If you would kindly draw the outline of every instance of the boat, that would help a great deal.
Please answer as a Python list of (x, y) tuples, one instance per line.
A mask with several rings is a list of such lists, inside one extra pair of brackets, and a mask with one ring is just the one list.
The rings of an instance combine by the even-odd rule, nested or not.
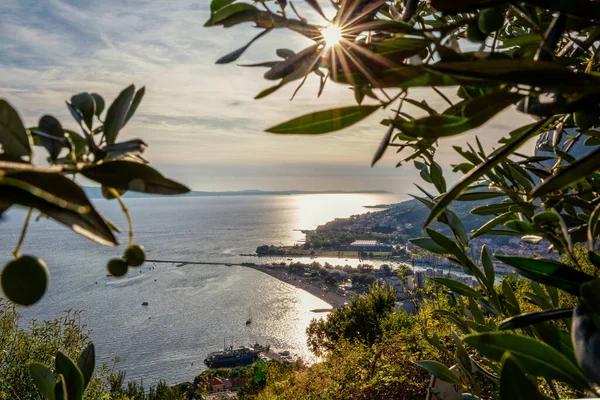
[(248, 325), (252, 323), (252, 318), (250, 310), (250, 307), (249, 309), (249, 315), (247, 320), (246, 321), (246, 325)]
[(142, 306), (147, 306), (150, 304), (148, 302), (144, 302), (143, 301)]
[(223, 350), (209, 353), (204, 362), (209, 368), (232, 368), (238, 366), (243, 366), (251, 364), (258, 359), (259, 351), (245, 346), (241, 346), (235, 347), (231, 346)]
[(262, 353), (263, 352), (268, 352), (270, 348), (270, 345), (262, 345), (258, 343), (255, 343), (252, 347), (254, 350)]

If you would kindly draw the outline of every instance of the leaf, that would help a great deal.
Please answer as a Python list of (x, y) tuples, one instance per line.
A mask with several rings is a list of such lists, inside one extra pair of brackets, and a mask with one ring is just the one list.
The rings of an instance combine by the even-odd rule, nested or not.
[(224, 7), (227, 6), (235, 1), (236, 0), (212, 0), (210, 6), (211, 13), (214, 13)]
[(279, 63), (269, 70), (264, 75), (265, 79), (271, 80), (275, 80), (287, 77), (292, 75), (295, 80), (307, 74), (317, 65), (317, 58), (322, 52), (319, 48), (318, 44), (315, 44), (306, 48), (293, 56)]
[(321, 134), (339, 130), (347, 127), (365, 118), (381, 107), (379, 106), (353, 106), (344, 108), (332, 109), (308, 114), (286, 122), (266, 130), (267, 132), (283, 134)]
[(570, 333), (569, 331), (558, 327), (557, 325), (549, 323), (539, 323), (531, 327), (536, 336), (542, 340), (545, 343), (553, 347), (564, 355), (575, 365), (577, 365), (577, 360), (574, 351)]
[(444, 214), (448, 220), (448, 224), (456, 237), (462, 245), (466, 247), (469, 243), (467, 234), (463, 224), (458, 216), (454, 212), (450, 210), (446, 210)]
[(373, 167), (381, 158), (384, 154), (389, 145), (394, 129), (394, 125), (390, 125), (386, 133), (382, 139), (376, 151), (372, 161), (371, 167)]
[(481, 236), (492, 231), (492, 229), (498, 225), (502, 224), (517, 217), (513, 212), (507, 212), (492, 219), (486, 223), (471, 235), (471, 239)]
[(463, 341), (477, 350), (484, 356), (496, 361), (501, 361), (505, 351), (510, 351), (522, 365), (525, 371), (529, 374), (557, 380), (567, 383), (575, 387), (586, 387), (587, 383), (579, 368), (566, 357), (552, 347), (529, 337), (505, 332), (484, 332), (463, 337)]
[(280, 57), (284, 59), (286, 59), (292, 57), (296, 54), (295, 52), (289, 49), (283, 48), (276, 50), (276, 54)]
[(465, 321), (463, 316), (458, 316), (454, 313), (446, 310), (434, 310), (433, 312), (438, 315), (444, 316), (445, 317), (455, 324), (462, 332), (467, 334), (472, 332), (467, 324), (467, 321)]
[(223, 24), (226, 20), (236, 16), (237, 15), (247, 14), (253, 18), (248, 20), (253, 20), (255, 15), (259, 14), (259, 10), (255, 7), (249, 4), (245, 3), (233, 3), (222, 7), (215, 11), (209, 20), (205, 23), (205, 27), (217, 25), (220, 23)]
[(90, 382), (94, 370), (95, 364), (95, 349), (93, 343), (90, 343), (82, 352), (79, 357), (77, 361), (77, 366), (81, 372), (84, 379), (84, 390)]
[(464, 371), (472, 372), (472, 365), (471, 360), (463, 345), (462, 341), (459, 337), (454, 330), (451, 330), (452, 337), (455, 343), (456, 347), (456, 356), (460, 364)]
[(443, 177), (443, 172), (441, 167), (434, 161), (432, 161), (430, 169), (430, 175), (433, 183), (439, 193), (446, 193), (446, 183)]
[(94, 99), (89, 93), (81, 93), (71, 97), (71, 104), (79, 110), (87, 127), (91, 130), (93, 122), (93, 118), (96, 113), (95, 108), (96, 107)]
[(579, 364), (582, 368), (585, 375), (588, 380), (592, 385), (597, 387), (600, 383), (600, 369), (598, 368), (600, 351), (600, 331), (598, 327), (598, 315), (593, 313), (586, 307), (580, 304), (574, 310), (571, 329), (574, 351)]
[(145, 86), (140, 89), (136, 91), (134, 97), (128, 110), (124, 121), (121, 127), (122, 128), (130, 119), (134, 114), (138, 107), (145, 93)]
[(482, 294), (481, 294), (468, 286), (460, 282), (456, 281), (452, 279), (440, 277), (431, 277), (430, 279), (435, 281), (449, 288), (454, 292), (460, 295), (471, 297), (482, 297)]
[(136, 162), (123, 160), (114, 160), (105, 162), (88, 167), (83, 168), (81, 172), (84, 176), (103, 185), (123, 190), (129, 190), (137, 192), (171, 195), (172, 194), (181, 194), (189, 192), (189, 188), (165, 177), (160, 173), (148, 165)]
[(39, 121), (38, 127), (36, 132), (39, 136), (42, 144), (49, 153), (51, 159), (55, 161), (59, 155), (63, 147), (65, 133), (59, 121), (55, 118), (49, 115), (44, 115)]
[(133, 139), (133, 140), (122, 142), (104, 146), (100, 150), (105, 153), (111, 157), (115, 157), (121, 155), (135, 153), (142, 153), (147, 147), (146, 143), (140, 139)]
[(94, 99), (95, 107), (95, 114), (97, 117), (101, 117), (100, 116), (103, 111), (105, 107), (105, 103), (103, 98), (99, 95), (96, 93), (91, 93), (92, 98)]
[(104, 135), (107, 144), (114, 144), (120, 129), (123, 125), (133, 98), (135, 91), (135, 85), (131, 85), (123, 90), (110, 106), (107, 112), (104, 125)]
[(560, 170), (557, 174), (552, 175), (535, 187), (530, 194), (532, 198), (540, 197), (563, 188), (574, 184), (587, 177), (593, 172), (600, 169), (600, 147), (590, 153), (576, 160), (576, 161)]
[(492, 192), (464, 192), (459, 195), (456, 199), (456, 201), (471, 201), (482, 200), (500, 197), (506, 196), (506, 193)]
[(556, 287), (574, 295), (578, 297), (581, 285), (594, 279), (593, 277), (572, 268), (559, 262), (553, 260), (539, 259), (517, 256), (495, 255), (495, 257), (506, 264), (516, 268), (520, 274), (537, 282)]
[[(478, 324), (484, 327), (486, 331), (493, 330), (483, 324), (485, 324), (485, 318), (477, 302), (473, 297), (469, 297), (469, 309), (473, 318), (474, 321)], [(484, 331), (481, 329), (479, 329), (479, 331)]]
[(464, 265), (468, 264), (468, 258), (465, 252), (456, 244), (448, 237), (432, 229), (426, 228), (426, 231), (431, 238), (439, 245), (445, 249), (447, 254), (452, 254)]
[(32, 171), (26, 171), (7, 174), (0, 178), (0, 201), (35, 208), (57, 221), (69, 227), (81, 235), (105, 245), (115, 245), (119, 243), (103, 219), (94, 208), (81, 188), (75, 183), (61, 174)]
[(250, 46), (253, 43), (261, 37), (268, 33), (271, 29), (265, 29), (260, 33), (256, 36), (244, 46), (222, 57), (216, 61), (216, 64), (226, 64), (234, 61), (238, 59)]
[(505, 299), (506, 307), (510, 314), (515, 315), (520, 314), (520, 306), (512, 288), (508, 282), (504, 279), (502, 282), (502, 293)]
[(452, 115), (445, 114), (433, 115), (411, 121), (396, 120), (392, 121), (395, 127), (399, 129), (404, 133), (410, 136), (428, 138), (435, 138), (451, 136), (462, 133), (480, 126), (510, 105), (515, 103), (523, 96), (517, 94), (506, 92), (493, 92), (493, 93), (473, 99), (466, 100), (454, 106), (452, 110)]
[(485, 60), (471, 61), (441, 62), (423, 67), (429, 71), (461, 81), (474, 81), (485, 82), (486, 85), (508, 83), (514, 85), (524, 85), (541, 88), (542, 90), (572, 93), (588, 92), (599, 84), (600, 78), (592, 74), (576, 73), (556, 62), (544, 61), (535, 61), (531, 59), (521, 59), (523, 60), (490, 58)]
[(420, 237), (422, 238), (417, 238), (409, 239), (409, 242), (419, 247), (431, 252), (438, 254), (448, 254), (447, 250), (437, 244), (433, 239), (425, 237)]
[(586, 305), (596, 313), (600, 315), (600, 279), (595, 279), (591, 281), (582, 285), (580, 291), (581, 295)]
[(555, 309), (538, 312), (525, 313), (506, 319), (498, 326), (498, 330), (509, 330), (522, 328), (541, 323), (556, 320), (558, 319), (571, 318), (573, 310), (572, 308), (563, 308), (561, 309)]
[(501, 360), (501, 364), (502, 366), (499, 384), (500, 390), (500, 400), (541, 400), (547, 398), (540, 394), (535, 383), (525, 375), (524, 371), (517, 359), (509, 352), (505, 352)]
[(54, 391), (55, 382), (54, 375), (51, 370), (44, 365), (40, 363), (31, 363), (29, 366), (30, 375), (35, 385), (42, 395), (48, 400), (55, 400)]
[(256, 99), (260, 99), (266, 97), (279, 89), (285, 85), (282, 83), (280, 83), (280, 84), (272, 86), (262, 91), (253, 98)]
[(458, 377), (444, 365), (438, 362), (434, 361), (418, 361), (413, 363), (425, 369), (437, 378), (443, 381), (461, 386), (462, 385)]
[(6, 100), (0, 98), (0, 160), (23, 162), (23, 157), (31, 158), (31, 150), (28, 137), (24, 125), (17, 112)]
[(317, 0), (306, 0), (307, 3), (316, 11), (326, 20), (329, 21), (329, 20), (324, 13), (322, 9), (318, 3)]
[(440, 198), (431, 211), (424, 225), (425, 227), (430, 225), (459, 194), (473, 183), (482, 177), (541, 130), (546, 127), (551, 119), (545, 119), (533, 124), (527, 125), (516, 130), (511, 133), (511, 137), (507, 143), (497, 151), (495, 155), (479, 165), (466, 175), (460, 179), (456, 185)]
[(480, 261), (484, 269), (484, 271), (487, 281), (493, 284), (495, 281), (495, 272), (492, 260), (487, 249), (487, 246), (484, 244), (482, 247)]
[(595, 247), (594, 244), (596, 238), (598, 234), (598, 221), (600, 218), (600, 205), (597, 205), (590, 215), (587, 228), (588, 251), (592, 253)]
[(69, 399), (76, 399), (78, 400), (83, 398), (84, 386), (84, 379), (81, 372), (72, 360), (61, 352), (58, 350), (55, 360), (55, 364), (56, 372), (64, 376), (64, 380), (66, 384), (66, 394)]
[(56, 384), (54, 388), (54, 395), (56, 400), (70, 400), (67, 396), (67, 386), (65, 381), (65, 377), (61, 374), (58, 374), (58, 378), (59, 380)]

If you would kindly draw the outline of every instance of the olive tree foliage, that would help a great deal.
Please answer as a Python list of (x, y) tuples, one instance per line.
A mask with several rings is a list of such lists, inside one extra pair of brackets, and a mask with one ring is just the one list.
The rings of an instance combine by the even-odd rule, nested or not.
[[(235, 62), (250, 44), (269, 32), (287, 28), (314, 41), (299, 53), (283, 48), (276, 51), (278, 59), (249, 66), (267, 68), (265, 79), (278, 82), (255, 96), (260, 99), (291, 83), (298, 83), (298, 91), (309, 75), (315, 74), (321, 82), (319, 95), (328, 80), (351, 87), (355, 95), (348, 106), (301, 116), (266, 129), (275, 134), (323, 134), (345, 128), (372, 115), (376, 110), (386, 110), (389, 116), (381, 122), (383, 138), (373, 160), (373, 165), (391, 148), (401, 154), (398, 166), (413, 162), (423, 180), (433, 185), (438, 194), (423, 190), (419, 200), (431, 210), (424, 227), (428, 236), (412, 240), (421, 248), (447, 257), (479, 281), (478, 291), (448, 279), (437, 279), (456, 299), (456, 310), (438, 313), (455, 324), (457, 375), (440, 363), (424, 361), (419, 364), (442, 379), (459, 385), (476, 397), (479, 385), (475, 372), (496, 383), (498, 399), (542, 398), (541, 389), (557, 398), (560, 393), (597, 394), (600, 383), (600, 278), (600, 254), (596, 252), (600, 210), (600, 138), (599, 101), (600, 1), (504, 0), (330, 0), (335, 12), (328, 19), (317, 0), (306, 0), (323, 18), (321, 24), (312, 24), (298, 14), (289, 0), (251, 5), (240, 0), (213, 0), (207, 26), (253, 23), (261, 32), (247, 45), (219, 59), (217, 63)], [(492, 151), (486, 152), (478, 139), (454, 150), (465, 160), (452, 169), (463, 176), (454, 185), (447, 185), (442, 168), (435, 160), (440, 139), (455, 136), (483, 126), (502, 111), (512, 108), (531, 117), (531, 122), (506, 133)], [(561, 261), (543, 258), (491, 254), (483, 247), (479, 266), (467, 255), (472, 238), (513, 235), (529, 243), (546, 243), (548, 252), (562, 255)], [(508, 283), (495, 287), (494, 257), (532, 281), (530, 301), (538, 311), (523, 314)], [(489, 216), (489, 222), (469, 233), (448, 206), (451, 202), (493, 199), (495, 204), (478, 207), (472, 213)], [(520, 154), (519, 149), (530, 140), (537, 140), (538, 155)], [(429, 228), (434, 221), (449, 225), (453, 238)], [(444, 109), (434, 108), (425, 100), (437, 94), (449, 105)], [(587, 154), (579, 157), (573, 152), (574, 146), (587, 148)], [(580, 245), (588, 247), (585, 260), (576, 254)], [(575, 304), (562, 302), (565, 292), (577, 299)]]
[[(20, 248), (34, 213), (38, 213), (36, 218), (48, 218), (66, 226), (79, 234), (104, 245), (112, 246), (119, 245), (116, 234), (120, 230), (98, 212), (76, 180), (81, 176), (101, 185), (104, 198), (118, 200), (128, 221), (129, 239), (123, 257), (110, 260), (107, 264), (108, 271), (115, 277), (123, 276), (130, 267), (140, 266), (146, 260), (143, 246), (133, 243), (133, 222), (121, 195), (128, 191), (168, 195), (185, 193), (190, 190), (183, 185), (167, 178), (151, 167), (142, 155), (147, 146), (142, 139), (119, 141), (119, 134), (133, 116), (145, 93), (144, 87), (138, 90), (132, 85), (123, 90), (105, 111), (105, 101), (99, 94), (85, 92), (72, 96), (66, 104), (80, 132), (64, 129), (63, 124), (51, 115), (45, 115), (40, 118), (37, 126), (26, 128), (18, 113), (8, 101), (0, 98), (0, 215), (11, 207), (20, 206), (28, 210), (22, 231), (13, 253), (14, 259), (2, 268), (0, 282), (4, 296), (16, 304), (28, 306), (38, 302), (43, 296), (47, 287), (50, 271), (45, 262), (34, 255), (20, 255)], [(91, 344), (80, 354), (69, 354), (68, 348), (57, 346), (53, 364), (55, 373), (47, 366), (36, 363), (29, 365), (31, 377), (46, 399), (81, 399), (88, 384), (94, 367), (94, 350)], [(33, 165), (33, 147), (39, 147), (41, 152), (47, 152), (47, 165)], [(49, 335), (47, 341), (55, 340)]]
[[(138, 90), (132, 84), (121, 92), (104, 113), (105, 102), (99, 94), (85, 92), (72, 96), (66, 105), (80, 129), (80, 133), (63, 128), (61, 122), (47, 114), (40, 118), (37, 126), (26, 129), (17, 111), (5, 99), (0, 99), (0, 215), (10, 207), (19, 206), (27, 208), (28, 212), (21, 235), (13, 253), (15, 260), (5, 266), (2, 272), (2, 289), (8, 298), (21, 305), (30, 305), (38, 301), (45, 292), (48, 275), (47, 266), (34, 256), (20, 256), (20, 248), (34, 210), (39, 212), (38, 218), (49, 218), (96, 242), (110, 246), (119, 245), (115, 233), (120, 230), (99, 213), (77, 182), (77, 177), (84, 177), (101, 185), (103, 195), (108, 199), (118, 199), (126, 216), (129, 227), (129, 245), (124, 254), (125, 271), (108, 268), (113, 275), (123, 275), (129, 266), (139, 266), (144, 260), (143, 247), (133, 244), (133, 226), (128, 210), (120, 196), (127, 191), (170, 195), (189, 192), (188, 188), (167, 178), (151, 167), (142, 155), (147, 146), (142, 139), (118, 141), (118, 136), (132, 117), (140, 104), (145, 92), (145, 87)], [(43, 152), (47, 152), (48, 165), (33, 165), (32, 160), (34, 146), (41, 147)]]

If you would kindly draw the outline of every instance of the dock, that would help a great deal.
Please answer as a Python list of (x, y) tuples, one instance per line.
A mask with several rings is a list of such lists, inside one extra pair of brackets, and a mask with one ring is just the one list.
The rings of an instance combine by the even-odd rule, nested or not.
[(177, 264), (176, 266), (181, 267), (187, 265), (211, 265), (216, 266), (214, 265), (231, 266), (244, 266), (243, 264), (237, 263), (215, 262), (188, 261), (176, 260), (159, 260), (147, 259), (146, 262), (158, 263)]

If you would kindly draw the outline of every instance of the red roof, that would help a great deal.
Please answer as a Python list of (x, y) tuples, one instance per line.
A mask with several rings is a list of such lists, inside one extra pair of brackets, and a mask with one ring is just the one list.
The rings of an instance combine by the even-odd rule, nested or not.
[(213, 378), (209, 378), (208, 383), (211, 385), (222, 385), (223, 383), (222, 379), (221, 379), (217, 377), (211, 377)]

